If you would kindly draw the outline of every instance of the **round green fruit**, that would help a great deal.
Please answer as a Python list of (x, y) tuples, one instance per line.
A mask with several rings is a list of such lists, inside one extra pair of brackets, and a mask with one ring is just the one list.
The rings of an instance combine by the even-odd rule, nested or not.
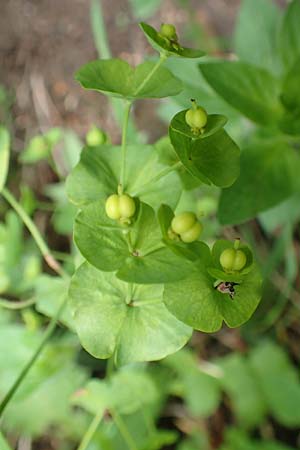
[(198, 239), (202, 231), (203, 225), (199, 222), (198, 222), (195, 214), (191, 212), (184, 212), (174, 217), (171, 223), (171, 229), (175, 234), (180, 236), (181, 241), (186, 242), (184, 243), (189, 243), (193, 242)]
[(106, 142), (107, 138), (105, 133), (100, 129), (94, 125), (93, 125), (86, 135), (86, 141), (87, 145), (93, 147), (104, 144)]
[(111, 194), (106, 201), (105, 208), (106, 213), (108, 217), (114, 220), (120, 220), (125, 223), (124, 219), (128, 219), (134, 215), (136, 208), (134, 200), (130, 196), (126, 194), (119, 195), (115, 194)]
[(111, 194), (106, 201), (105, 208), (106, 213), (109, 218), (114, 220), (118, 220), (121, 217), (119, 205), (119, 196), (116, 194)]
[(245, 254), (242, 250), (238, 250), (233, 248), (228, 248), (223, 251), (220, 256), (220, 263), (224, 270), (227, 271), (238, 271), (242, 270), (245, 266), (247, 262), (247, 259)]
[(206, 126), (207, 122), (207, 114), (205, 110), (201, 107), (196, 104), (195, 100), (192, 100), (192, 108), (191, 108), (186, 112), (185, 117), (186, 123), (190, 126), (193, 131), (200, 131)]
[(171, 24), (162, 24), (160, 30), (161, 35), (166, 38), (170, 40), (174, 40), (176, 41), (178, 39), (175, 26)]
[(194, 225), (197, 220), (195, 214), (191, 212), (184, 212), (174, 217), (171, 223), (172, 230), (179, 235), (187, 231)]
[(197, 240), (202, 232), (203, 226), (200, 222), (197, 221), (190, 229), (180, 235), (182, 241), (186, 243), (191, 243)]

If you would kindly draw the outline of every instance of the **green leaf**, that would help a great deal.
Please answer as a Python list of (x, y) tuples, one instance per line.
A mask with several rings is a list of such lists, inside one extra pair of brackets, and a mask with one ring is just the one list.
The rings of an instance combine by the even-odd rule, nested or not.
[[(158, 98), (167, 97), (178, 94), (182, 89), (182, 82), (174, 76), (168, 69), (160, 67), (154, 71), (155, 62), (145, 62), (135, 67), (130, 66), (126, 61), (119, 59), (108, 59), (106, 60), (98, 60), (90, 62), (81, 67), (75, 74), (75, 78), (84, 88), (98, 91), (110, 96), (124, 98), (131, 100), (138, 98)], [(147, 79), (150, 73), (153, 75)]]
[(274, 74), (280, 72), (281, 66), (280, 61), (278, 61), (278, 50), (277, 46), (278, 40), (278, 29), (282, 16), (281, 11), (277, 5), (271, 0), (243, 0), (240, 9), (235, 29), (234, 40), (236, 53), (240, 60), (265, 68)]
[(132, 414), (145, 406), (157, 401), (157, 390), (150, 376), (143, 370), (130, 366), (121, 368), (110, 379), (100, 380), (93, 379), (88, 382), (86, 386), (73, 396), (72, 403), (85, 409), (94, 415), (98, 414), (102, 409), (103, 413), (108, 409), (125, 415)]
[[(81, 154), (81, 159), (79, 163), (74, 169), (67, 179), (67, 192), (70, 200), (77, 205), (81, 206), (102, 199), (103, 203), (110, 194), (117, 192), (119, 181), (119, 176), (121, 168), (121, 150), (120, 146), (102, 145), (93, 149), (86, 147)], [(151, 182), (152, 179), (166, 167), (165, 164), (160, 163), (157, 154), (151, 145), (129, 145), (127, 149), (125, 181), (125, 192), (133, 196), (139, 195), (139, 199), (157, 209), (161, 203), (165, 203), (174, 208), (179, 200), (181, 193), (181, 188), (178, 176), (175, 172), (171, 173), (157, 181)], [(158, 190), (160, 193), (159, 197), (157, 194)]]
[[(67, 296), (68, 292), (69, 283), (68, 281), (58, 277), (54, 277), (44, 274), (42, 274), (36, 279), (34, 284), (35, 292), (35, 296), (37, 300), (36, 304), (35, 304), (37, 311), (49, 317), (54, 317), (63, 301), (63, 299)], [(74, 324), (69, 305), (66, 305), (60, 317), (59, 321), (71, 329), (74, 329)]]
[(263, 421), (267, 412), (265, 402), (261, 395), (260, 387), (248, 362), (241, 354), (232, 354), (217, 361), (223, 371), (223, 376), (219, 379), (226, 393), (229, 397), (232, 405), (232, 408), (240, 425), (246, 428), (252, 428), (261, 424)]
[(228, 294), (219, 292), (214, 286), (215, 280), (206, 269), (212, 265), (211, 258), (207, 258), (207, 252), (195, 265), (195, 269), (190, 276), (180, 282), (170, 283), (165, 286), (164, 295), (164, 301), (168, 309), (180, 320), (190, 326), (198, 330), (206, 332), (214, 332), (220, 329), (223, 321), (230, 327), (238, 327), (249, 319), (255, 310), (260, 300), (261, 294), (261, 276), (256, 266), (253, 266), (252, 270), (242, 278), (244, 280), (234, 287), (235, 293), (233, 299)]
[(283, 349), (270, 342), (261, 343), (250, 355), (250, 363), (258, 379), (264, 398), (274, 417), (278, 422), (287, 427), (299, 427), (300, 423), (300, 412), (299, 408), (300, 398), (300, 382), (298, 370), (295, 369)]
[(9, 163), (9, 155), (10, 137), (8, 132), (6, 128), (2, 126), (0, 128), (0, 193), (5, 185), (8, 171)]
[(204, 129), (203, 134), (195, 135), (191, 130), (191, 129), (186, 122), (185, 117), (186, 113), (188, 109), (181, 111), (173, 117), (170, 126), (176, 133), (182, 134), (190, 138), (195, 140), (199, 139), (203, 139), (214, 134), (225, 126), (227, 119), (225, 116), (216, 114), (211, 114), (207, 116), (207, 123)]
[(207, 81), (218, 94), (234, 107), (247, 117), (255, 122), (264, 125), (271, 125), (277, 122), (281, 115), (282, 111), (282, 107), (279, 100), (280, 88), (280, 84), (278, 80), (265, 70), (256, 66), (242, 62), (236, 61), (235, 62), (221, 61), (222, 62), (205, 63), (199, 65), (201, 71)]
[(219, 384), (219, 380), (207, 374), (202, 371), (199, 362), (191, 352), (186, 349), (184, 349), (179, 352), (168, 357), (164, 360), (164, 364), (173, 369), (178, 377), (175, 380), (175, 385), (179, 385), (179, 393), (174, 390), (171, 394), (180, 395), (184, 400), (190, 413), (194, 416), (199, 417), (208, 417), (214, 413), (218, 407), (221, 399), (221, 390)]
[(300, 56), (300, 36), (299, 32), (300, 12), (300, 4), (298, 0), (293, 0), (289, 5), (286, 11), (283, 21), (279, 36), (279, 43), (281, 56), (284, 63), (288, 71), (295, 62)]
[[(103, 201), (93, 203), (81, 210), (76, 218), (74, 234), (76, 244), (83, 255), (89, 262), (100, 270), (109, 271), (117, 271), (117, 277), (125, 281), (144, 284), (153, 283), (163, 283), (181, 279), (188, 275), (192, 267), (190, 262), (176, 255), (164, 245), (160, 229), (152, 207), (141, 202), (137, 219), (131, 227), (127, 229), (118, 222), (110, 219), (106, 215)], [(132, 239), (132, 250), (127, 240)], [(127, 232), (132, 236), (126, 239)]]
[(298, 155), (295, 150), (282, 141), (269, 141), (265, 142), (257, 142), (244, 149), (241, 155), (241, 169), (240, 176), (236, 182), (230, 187), (222, 191), (219, 207), (218, 215), (222, 224), (234, 224), (243, 222), (253, 217), (258, 213), (272, 207), (286, 199), (299, 189), (299, 180), (300, 160)]
[(205, 52), (180, 46), (180, 44), (173, 44), (167, 40), (162, 37), (153, 27), (148, 24), (141, 22), (140, 26), (146, 37), (151, 46), (160, 53), (168, 54), (166, 55), (171, 56), (190, 58), (199, 58), (205, 55)]
[(146, 361), (160, 359), (180, 349), (191, 336), (191, 329), (177, 320), (173, 315), (169, 313), (162, 302), (162, 296), (163, 286), (159, 285), (146, 286), (142, 285), (129, 285), (117, 279), (113, 273), (100, 272), (85, 262), (77, 271), (73, 277), (70, 288), (70, 298), (74, 316), (75, 327), (84, 348), (96, 358), (110, 358), (113, 354), (116, 362), (119, 366), (133, 361)]
[(282, 91), (281, 95), (281, 99), (287, 110), (291, 112), (293, 111), (300, 112), (300, 94), (299, 90), (300, 78), (300, 56), (293, 65), (290, 70), (286, 75), (283, 81)]
[(225, 131), (221, 129), (214, 134), (202, 139), (195, 140), (172, 128), (172, 122), (169, 131), (170, 138), (175, 151), (178, 157), (186, 169), (195, 177), (207, 184), (215, 184), (216, 186), (225, 187), (229, 186), (235, 181), (239, 174), (239, 156), (240, 152), (238, 147)]

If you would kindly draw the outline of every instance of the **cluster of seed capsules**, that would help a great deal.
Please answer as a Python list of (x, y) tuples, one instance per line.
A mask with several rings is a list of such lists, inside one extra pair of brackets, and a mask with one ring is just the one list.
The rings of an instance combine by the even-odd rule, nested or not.
[[(171, 222), (168, 232), (168, 236), (171, 240), (184, 242), (188, 244), (198, 240), (204, 227), (193, 212), (186, 211), (179, 214), (175, 215)], [(106, 199), (105, 209), (107, 216), (111, 219), (119, 221), (122, 225), (130, 225), (132, 218), (136, 211), (136, 205), (134, 199), (127, 194), (112, 194)], [(247, 258), (243, 250), (239, 248), (239, 240), (237, 240), (232, 248), (228, 248), (223, 251), (220, 256), (220, 263), (224, 271), (230, 273), (240, 272), (245, 266), (247, 262)], [(207, 122), (207, 113), (203, 108), (197, 105), (195, 100), (192, 100), (192, 107), (186, 112), (185, 119), (192, 132), (195, 134), (203, 133)], [(161, 30), (165, 31), (163, 26), (171, 26), (163, 23)], [(170, 34), (172, 30), (168, 29)]]

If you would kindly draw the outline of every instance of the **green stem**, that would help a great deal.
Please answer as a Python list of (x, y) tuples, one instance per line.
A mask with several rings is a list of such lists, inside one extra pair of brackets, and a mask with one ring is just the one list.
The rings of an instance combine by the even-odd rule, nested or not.
[(89, 444), (95, 433), (102, 419), (103, 415), (103, 411), (101, 410), (94, 418), (91, 423), (83, 437), (77, 450), (85, 450), (88, 448)]
[(106, 374), (105, 378), (108, 379), (111, 377), (114, 371), (114, 352), (109, 359), (107, 361), (106, 370)]
[(20, 217), (30, 232), (32, 236), (40, 250), (45, 260), (51, 269), (55, 271), (59, 275), (65, 278), (68, 278), (68, 276), (58, 262), (54, 257), (51, 252), (35, 224), (32, 220), (27, 213), (10, 192), (4, 187), (1, 193), (6, 200), (10, 205), (16, 212)]
[(115, 411), (110, 409), (110, 412), (114, 421), (120, 432), (129, 449), (130, 450), (137, 450), (137, 447), (121, 416)]
[(122, 131), (121, 163), (120, 183), (118, 191), (122, 194), (124, 190), (125, 179), (126, 161), (126, 151), (127, 137), (128, 123), (130, 111), (132, 104), (132, 102), (126, 101), (124, 112)]
[(170, 173), (179, 168), (182, 166), (182, 162), (180, 160), (172, 165), (164, 169), (160, 172), (154, 177), (149, 180), (148, 182), (141, 186), (138, 190), (133, 193), (132, 192), (132, 196), (136, 196), (138, 195), (148, 188), (149, 185), (154, 183), (158, 181), (166, 176)]
[(48, 342), (52, 335), (55, 329), (60, 316), (67, 303), (68, 297), (66, 297), (58, 309), (55, 315), (51, 320), (48, 326), (45, 331), (42, 339), (39, 345), (34, 353), (30, 359), (24, 367), (16, 380), (7, 393), (3, 399), (0, 404), (0, 418), (8, 404), (16, 392), (18, 388), (41, 353), (43, 349)]
[(161, 54), (159, 59), (152, 69), (144, 79), (142, 83), (138, 86), (134, 93), (134, 96), (138, 95), (142, 90), (155, 73), (168, 57), (166, 54)]
[(37, 302), (35, 298), (34, 298), (22, 301), (11, 301), (1, 298), (0, 299), (0, 307), (3, 307), (8, 309), (15, 310), (22, 309), (30, 306)]

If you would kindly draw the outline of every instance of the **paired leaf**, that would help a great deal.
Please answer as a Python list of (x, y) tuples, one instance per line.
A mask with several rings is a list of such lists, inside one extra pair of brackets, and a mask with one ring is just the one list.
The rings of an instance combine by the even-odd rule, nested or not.
[(201, 71), (207, 81), (218, 94), (234, 107), (247, 117), (255, 122), (264, 125), (271, 125), (277, 122), (281, 115), (282, 111), (282, 107), (279, 100), (280, 90), (280, 82), (267, 71), (253, 65), (242, 62), (237, 62), (220, 61), (222, 62), (205, 63), (199, 65)]
[[(71, 201), (77, 205), (82, 206), (98, 200), (105, 202), (106, 198), (113, 193), (117, 192), (121, 167), (121, 146), (102, 145), (92, 149), (87, 147), (83, 150), (80, 161), (69, 176), (67, 180), (67, 192)], [(150, 205), (154, 208), (158, 208), (161, 203), (165, 203), (175, 208), (181, 193), (181, 188), (178, 175), (175, 173), (171, 173), (157, 181), (150, 181), (167, 166), (158, 161), (158, 156), (152, 146), (148, 145), (129, 145), (127, 148), (125, 182), (125, 192), (133, 196), (138, 195), (140, 200)], [(159, 197), (157, 194), (158, 190), (160, 193)]]
[(238, 147), (225, 131), (221, 129), (213, 134), (196, 140), (183, 133), (177, 128), (173, 128), (173, 120), (169, 129), (169, 135), (176, 154), (186, 169), (195, 177), (199, 179), (204, 183), (209, 184), (214, 184), (221, 187), (229, 186), (237, 179), (239, 172), (239, 156), (240, 152)]
[(281, 69), (281, 63), (278, 59), (278, 29), (282, 16), (281, 11), (277, 5), (271, 0), (243, 0), (240, 9), (235, 29), (234, 40), (236, 54), (241, 60), (264, 68), (273, 73), (278, 73)]
[(170, 42), (166, 39), (150, 25), (142, 22), (140, 26), (146, 37), (151, 46), (160, 53), (165, 54), (169, 56), (174, 56), (188, 58), (198, 58), (204, 56), (205, 52), (180, 46), (180, 44)]
[(164, 291), (164, 301), (168, 309), (181, 321), (198, 330), (206, 332), (214, 332), (220, 329), (223, 321), (230, 327), (235, 327), (239, 326), (248, 320), (255, 310), (260, 300), (261, 276), (256, 266), (253, 266), (252, 270), (244, 276), (242, 281), (234, 287), (235, 291), (233, 300), (228, 294), (219, 292), (214, 286), (215, 278), (210, 275), (207, 269), (212, 266), (212, 259), (207, 251), (195, 265), (195, 269), (190, 276), (179, 282), (167, 284)]
[[(188, 275), (192, 267), (192, 263), (176, 255), (164, 245), (160, 229), (153, 210), (149, 205), (141, 203), (136, 222), (127, 230), (118, 222), (108, 218), (104, 209), (103, 201), (92, 203), (80, 211), (75, 222), (75, 241), (82, 254), (89, 262), (100, 270), (109, 271), (117, 271), (117, 277), (128, 282), (146, 284), (168, 282), (183, 278)], [(128, 239), (131, 239), (132, 250), (128, 243)], [(128, 230), (131, 237), (127, 234)]]
[(6, 128), (2, 126), (0, 128), (0, 192), (1, 192), (6, 182), (9, 164), (9, 153), (10, 139), (9, 134)]
[(274, 206), (287, 198), (299, 189), (299, 181), (300, 159), (295, 150), (282, 141), (269, 141), (253, 143), (250, 147), (244, 149), (241, 155), (241, 171), (240, 176), (232, 186), (223, 190), (221, 195), (218, 214), (222, 224), (234, 224), (243, 222), (253, 217), (258, 213)]
[(139, 65), (134, 68), (125, 61), (120, 59), (108, 59), (106, 60), (97, 60), (86, 64), (79, 69), (75, 74), (75, 78), (84, 88), (98, 91), (111, 96), (131, 100), (139, 98), (158, 98), (167, 97), (178, 94), (182, 89), (182, 82), (171, 73), (168, 69), (160, 67), (154, 70), (155, 63), (149, 62), (145, 62)]
[(191, 329), (176, 319), (166, 308), (162, 301), (163, 286), (159, 285), (132, 285), (132, 291), (130, 285), (121, 281), (112, 273), (100, 272), (85, 262), (77, 271), (72, 279), (69, 293), (74, 316), (75, 327), (84, 348), (96, 358), (107, 358), (113, 355), (118, 365), (126, 364), (133, 361), (146, 361), (160, 359), (180, 349), (191, 336)]

